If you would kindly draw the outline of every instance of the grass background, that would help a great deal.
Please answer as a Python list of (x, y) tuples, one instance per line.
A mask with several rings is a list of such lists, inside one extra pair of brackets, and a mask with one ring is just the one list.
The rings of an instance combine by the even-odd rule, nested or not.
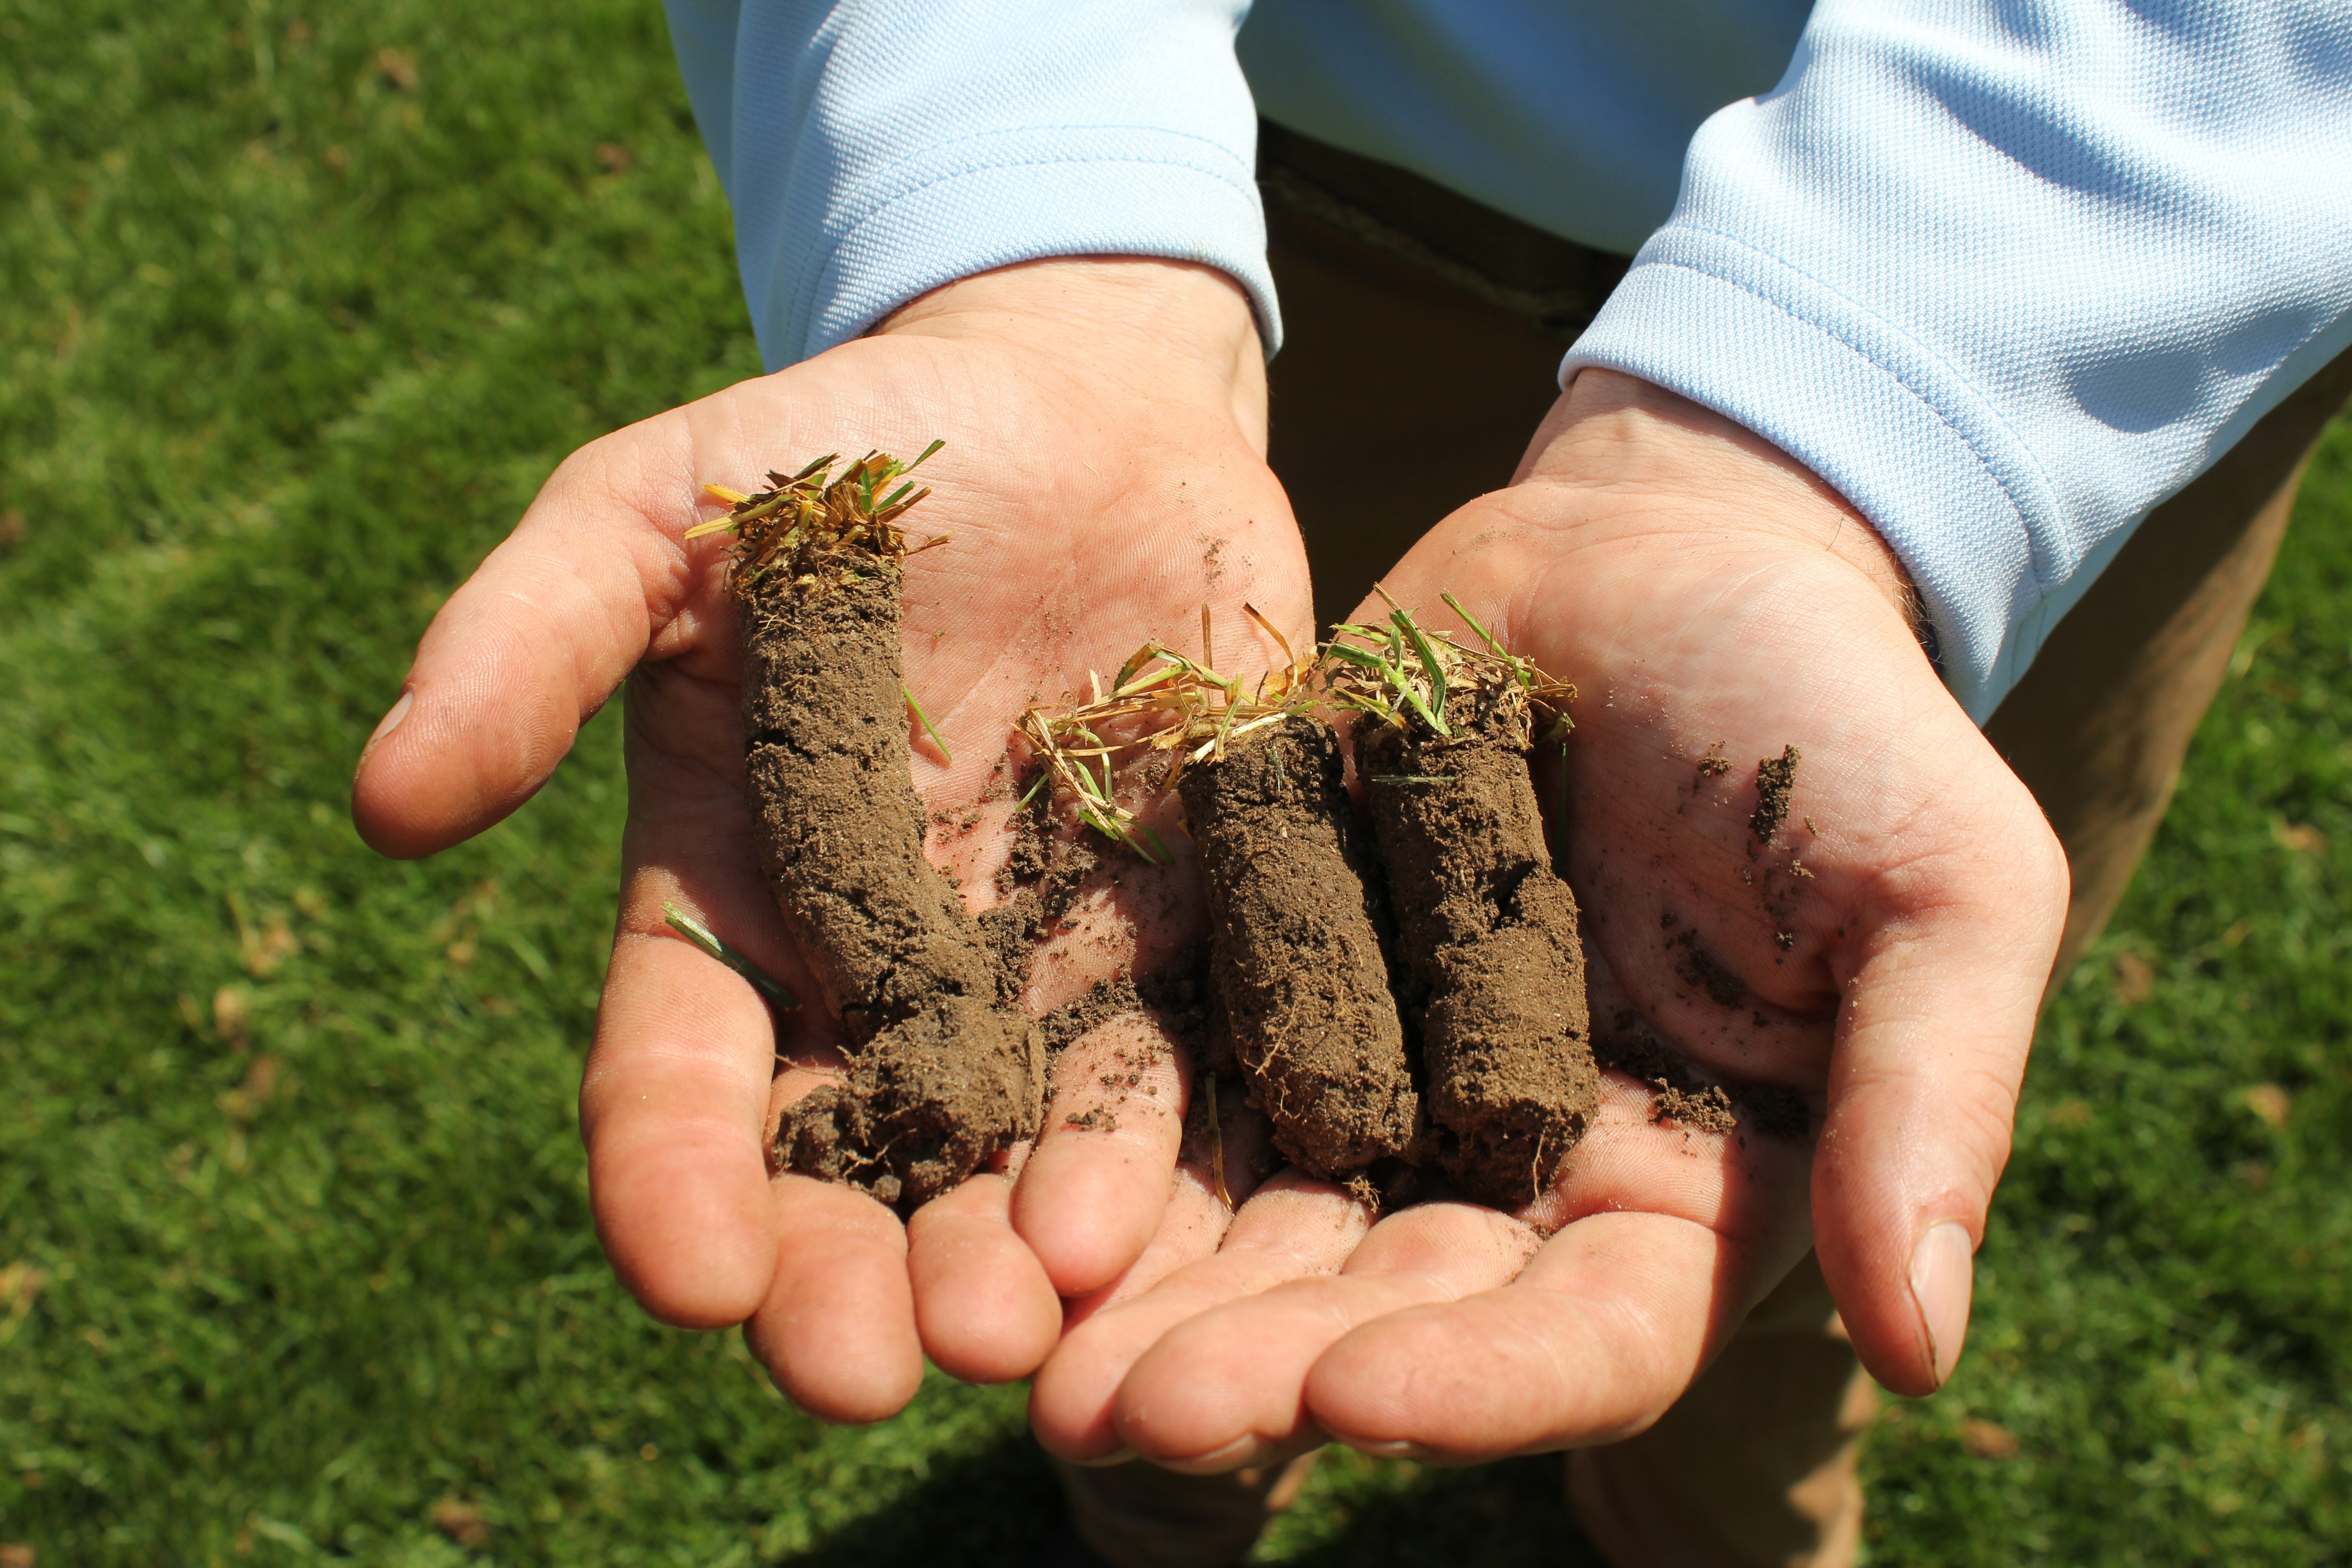
[[(45, 1563), (870, 1563), (1024, 1560), (1055, 1518), (1050, 1479), (1021, 1429), (1019, 1393), (933, 1385), (905, 1417), (873, 1431), (822, 1429), (768, 1390), (733, 1336), (678, 1334), (645, 1322), (606, 1277), (590, 1227), (572, 1100), (599, 980), (621, 796), (612, 721), (599, 720), (538, 802), (484, 839), (417, 866), (373, 859), (346, 825), (345, 776), (425, 622), (571, 447), (755, 371), (719, 191), (692, 131), (655, 0), (296, 6), (284, 0), (0, 0), (0, 1538)], [(1945, 1395), (1892, 1411), (1869, 1456), (1872, 1556), (1906, 1563), (2335, 1563), (2352, 1559), (2352, 980), (2342, 902), (2352, 861), (2352, 430), (2337, 426), (2156, 850), (2113, 931), (2066, 989), (2041, 1037), (2013, 1163), (1983, 1256), (1969, 1358)], [(1549, 1459), (1445, 1474), (1338, 1456), (1260, 1552), (1265, 1561), (1339, 1564), (1584, 1561)]]

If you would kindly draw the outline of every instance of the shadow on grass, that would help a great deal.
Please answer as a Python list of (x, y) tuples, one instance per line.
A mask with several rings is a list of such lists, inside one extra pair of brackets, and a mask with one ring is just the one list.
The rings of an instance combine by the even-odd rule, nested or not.
[(1023, 1435), (934, 1464), (928, 1479), (832, 1534), (817, 1546), (782, 1560), (796, 1568), (933, 1568), (944, 1561), (1024, 1567), (1034, 1559), (1064, 1514), (1059, 1490), (1045, 1457), (1033, 1440)]
[(1313, 1538), (1260, 1559), (1299, 1568), (1457, 1568), (1467, 1563), (1484, 1568), (1608, 1568), (1605, 1561), (1579, 1531), (1567, 1507), (1560, 1455), (1529, 1457), (1463, 1469), (1394, 1468), (1412, 1479), (1401, 1481), (1388, 1475), (1368, 1487), (1360, 1477), (1349, 1481), (1339, 1497), (1313, 1486), (1304, 1506), (1328, 1510), (1328, 1522), (1313, 1531)]
[[(1252, 1561), (1311, 1568), (1454, 1568), (1467, 1562), (1487, 1568), (1606, 1568), (1605, 1562), (1577, 1528), (1565, 1503), (1560, 1457), (1540, 1456), (1459, 1470), (1439, 1470), (1356, 1462), (1349, 1474), (1315, 1486)], [(930, 1568), (944, 1558), (1021, 1568), (1036, 1562), (1064, 1516), (1056, 1483), (1043, 1454), (1025, 1435), (939, 1465), (925, 1481), (787, 1562), (794, 1568)]]

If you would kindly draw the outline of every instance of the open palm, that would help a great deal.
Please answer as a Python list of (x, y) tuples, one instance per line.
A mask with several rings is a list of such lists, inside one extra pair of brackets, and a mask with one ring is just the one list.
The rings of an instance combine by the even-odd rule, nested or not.
[[(832, 1419), (877, 1420), (912, 1397), (926, 1354), (958, 1375), (994, 1381), (1029, 1373), (1062, 1331), (1060, 1300), (1118, 1278), (1164, 1225), (1221, 1229), (1222, 1212), (1200, 1180), (1171, 1189), (1188, 1087), (1159, 1019), (1138, 1011), (1108, 1021), (1065, 1055), (1044, 1136), (1019, 1173), (980, 1175), (901, 1223), (870, 1197), (798, 1176), (770, 1180), (761, 1152), (780, 1108), (838, 1066), (839, 1029), (813, 1005), (779, 1026), (752, 986), (672, 934), (662, 906), (674, 900), (802, 997), (817, 996), (761, 880), (745, 796), (738, 637), (716, 540), (684, 542), (684, 530), (715, 511), (703, 485), (741, 487), (821, 453), (947, 447), (924, 471), (936, 491), (908, 524), (951, 542), (908, 560), (904, 595), (905, 673), (946, 746), (918, 742), (916, 785), (935, 823), (931, 852), (975, 910), (992, 904), (1013, 839), (1004, 755), (1013, 718), (1116, 667), (1144, 638), (1196, 637), (1204, 603), (1222, 626), (1244, 627), (1244, 599), (1298, 636), (1311, 621), (1304, 556), (1279, 487), (1265, 466), (1261, 350), (1240, 290), (1207, 269), (1146, 262), (1055, 262), (966, 279), (904, 310), (879, 334), (614, 434), (574, 455), (425, 634), (399, 706), (362, 758), (354, 814), (369, 842), (393, 855), (426, 854), (490, 826), (543, 784), (583, 722), (625, 682), (629, 803), (617, 933), (582, 1100), (596, 1216), (615, 1270), (651, 1313), (679, 1325), (749, 1324), (752, 1342), (788, 1394)], [(1202, 933), (1196, 875), (1122, 862), (1095, 879), (1035, 966), (1025, 1005), (1041, 1014), (1117, 973), (1171, 963)], [(1087, 1117), (1113, 1055), (1139, 1067), (1114, 1117)], [(1254, 646), (1220, 650), (1242, 674), (1267, 662)]]
[[(1595, 1034), (1605, 1058), (1726, 1085), (1740, 1115), (1728, 1132), (1661, 1114), (1650, 1084), (1615, 1070), (1602, 1110), (1551, 1192), (1517, 1217), (1453, 1202), (1416, 1205), (1370, 1225), (1339, 1196), (1270, 1187), (1240, 1212), (1219, 1249), (1106, 1304), (1070, 1334), (1037, 1379), (1032, 1415), (1047, 1446), (1077, 1459), (1127, 1451), (1202, 1472), (1260, 1463), (1332, 1436), (1369, 1449), (1462, 1460), (1616, 1440), (1654, 1421), (1809, 1246), (1816, 1246), (1858, 1352), (1882, 1383), (1920, 1394), (1948, 1376), (1967, 1320), (1969, 1256), (2002, 1163), (2031, 1027), (2065, 909), (2064, 862), (2038, 810), (1939, 685), (1903, 613), (1900, 573), (1860, 518), (1795, 464), (1727, 422), (1639, 384), (1589, 372), (1540, 433), (1521, 481), (1447, 518), (1385, 580), (1393, 596), (1442, 626), (1448, 589), (1516, 649), (1583, 689), (1566, 762), (1538, 771), (1566, 805), (1568, 871), (1583, 908)], [(1759, 762), (1798, 749), (1786, 810), (1759, 811)]]

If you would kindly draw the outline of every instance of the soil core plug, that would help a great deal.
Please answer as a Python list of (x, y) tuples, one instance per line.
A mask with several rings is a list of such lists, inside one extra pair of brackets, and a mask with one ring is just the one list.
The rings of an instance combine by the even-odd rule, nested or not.
[(1473, 648), (1424, 631), (1404, 608), (1393, 608), (1387, 626), (1340, 626), (1326, 651), (1326, 688), (1333, 702), (1357, 711), (1355, 752), (1400, 942), (1399, 998), (1423, 1051), (1425, 1112), (1434, 1128), (1439, 1163), (1469, 1195), (1501, 1208), (1520, 1206), (1547, 1188), (1599, 1104), (1601, 1079), (1592, 1056), (1577, 906), (1568, 884), (1553, 871), (1528, 761), (1537, 725), (1564, 738), (1572, 691), (1509, 653), (1447, 595), (1483, 645)]
[(1015, 1142), (1034, 1135), (1042, 1116), (1042, 1049), (1034, 1029), (1011, 1007), (1012, 984), (957, 892), (924, 856), (924, 811), (914, 791), (898, 605), (908, 537), (897, 521), (928, 493), (902, 477), (939, 449), (937, 442), (912, 464), (871, 452), (833, 478), (830, 455), (750, 496), (709, 487), (731, 510), (687, 534), (732, 533), (730, 585), (740, 611), (750, 800), (764, 871), (785, 924), (848, 1037), (852, 1057), (845, 1083), (820, 1089), (787, 1109), (771, 1154), (772, 1166), (851, 1184), (904, 1211), (951, 1188)]
[(1311, 662), (1296, 659), (1276, 628), (1245, 605), (1287, 661), (1254, 688), (1215, 671), (1205, 609), (1200, 661), (1153, 642), (1136, 652), (1106, 692), (1056, 713), (1032, 709), (1022, 728), (1085, 823), (1150, 859), (1166, 860), (1166, 848), (1117, 796), (1114, 764), (1162, 752), (1168, 758), (1150, 791), (1179, 790), (1202, 868), (1212, 928), (1211, 973), (1252, 1100), (1271, 1121), (1277, 1147), (1307, 1173), (1342, 1181), (1406, 1150), (1417, 1130), (1420, 1106), (1384, 957), (1384, 913), (1368, 878), (1370, 848), (1349, 807), (1336, 735), (1308, 707)]

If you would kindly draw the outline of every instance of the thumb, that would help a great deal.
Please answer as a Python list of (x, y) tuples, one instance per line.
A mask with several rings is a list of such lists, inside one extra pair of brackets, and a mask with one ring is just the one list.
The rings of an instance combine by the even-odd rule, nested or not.
[(1908, 1396), (1931, 1393), (1949, 1378), (1964, 1342), (1972, 1292), (1972, 1253), (1982, 1238), (1990, 1201), (2010, 1151), (2011, 1124), (2035, 1021), (2065, 917), (2068, 884), (2064, 856), (2032, 799), (1985, 748), (1984, 763), (1998, 773), (1990, 810), (1969, 813), (1963, 847), (1908, 858), (1886, 877), (1854, 950), (1831, 1065), (1828, 1115), (1811, 1174), (1816, 1245), (1822, 1268), (1863, 1363), (1889, 1389)]
[(679, 534), (694, 520), (691, 446), (682, 421), (667, 415), (604, 437), (574, 454), (550, 478), (519, 525), (434, 616), (396, 699), (369, 742), (355, 770), (352, 812), (361, 837), (380, 853), (404, 858), (431, 854), (493, 826), (531, 796), (566, 754), (582, 723), (601, 707), (646, 652), (656, 633), (680, 613), (691, 583)]

